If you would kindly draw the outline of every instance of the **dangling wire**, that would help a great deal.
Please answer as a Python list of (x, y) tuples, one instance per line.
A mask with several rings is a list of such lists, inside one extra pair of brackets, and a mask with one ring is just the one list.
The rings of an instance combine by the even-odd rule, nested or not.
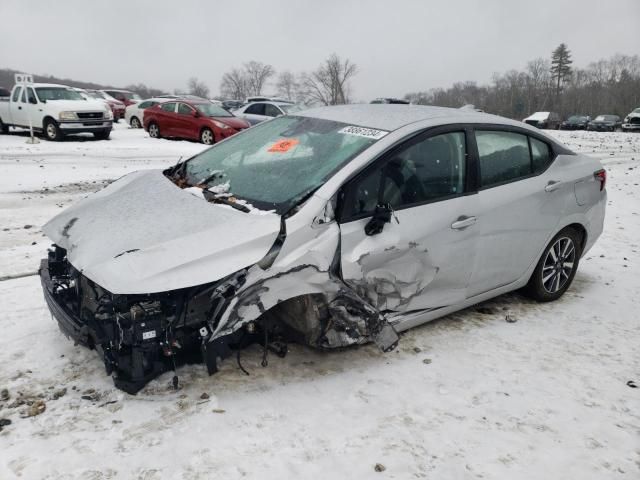
[(237, 364), (240, 369), (244, 374), (248, 376), (251, 374), (242, 366), (240, 358), (241, 354), (241, 350), (243, 346), (243, 341), (246, 335), (246, 330), (243, 330), (243, 333), (241, 338), (239, 342), (239, 347), (237, 351)]
[(263, 356), (261, 364), (263, 368), (268, 366), (267, 354), (268, 356), (268, 327), (267, 322), (265, 319), (264, 326), (264, 335)]

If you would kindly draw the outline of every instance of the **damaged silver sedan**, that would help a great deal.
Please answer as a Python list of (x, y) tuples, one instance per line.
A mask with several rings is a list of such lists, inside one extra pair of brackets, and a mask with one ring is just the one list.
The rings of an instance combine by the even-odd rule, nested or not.
[(322, 350), (375, 341), (382, 351), (392, 350), (398, 342), (398, 332), (506, 292), (522, 288), (539, 301), (555, 300), (570, 286), (581, 256), (592, 246), (602, 231), (606, 198), (604, 171), (597, 160), (573, 153), (537, 129), (499, 117), (471, 111), (421, 106), (357, 105), (314, 109), (262, 123), (166, 170), (150, 170), (131, 173), (61, 213), (43, 228), (55, 244), (39, 269), (46, 301), (63, 332), (75, 341), (99, 352), (117, 387), (134, 394), (150, 380), (184, 362), (201, 361), (215, 374), (220, 361), (253, 342), (284, 355), (287, 342), (299, 342)]

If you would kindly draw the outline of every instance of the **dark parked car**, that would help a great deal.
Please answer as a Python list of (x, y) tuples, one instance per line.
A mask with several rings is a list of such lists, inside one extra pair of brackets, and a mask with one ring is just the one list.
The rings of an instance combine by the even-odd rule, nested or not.
[(11, 93), (10, 90), (0, 87), (0, 100), (8, 100), (8, 97), (9, 99)]
[(394, 98), (378, 98), (373, 100), (369, 103), (374, 104), (410, 104), (410, 102), (406, 100)]
[(598, 131), (610, 131), (612, 132), (621, 129), (622, 122), (619, 116), (615, 115), (598, 115), (595, 119), (588, 124), (587, 130)]
[(590, 116), (584, 115), (572, 115), (567, 118), (567, 120), (563, 121), (560, 126), (560, 129), (565, 130), (585, 130), (587, 127), (591, 119)]
[(559, 114), (552, 112), (536, 112), (523, 120), (523, 121), (528, 124), (541, 129), (559, 129), (561, 121)]
[(197, 140), (207, 145), (211, 145), (228, 137), (250, 126), (246, 120), (236, 117), (219, 106), (207, 101), (191, 101), (179, 99), (174, 101), (170, 101), (156, 105), (145, 110), (143, 122), (144, 127), (152, 138), (171, 137)]

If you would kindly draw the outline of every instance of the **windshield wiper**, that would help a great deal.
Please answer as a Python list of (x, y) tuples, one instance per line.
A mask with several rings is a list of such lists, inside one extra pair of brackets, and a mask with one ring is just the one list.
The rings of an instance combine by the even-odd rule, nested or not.
[(248, 213), (252, 210), (246, 206), (246, 205), (229, 200), (227, 197), (216, 194), (205, 189), (203, 192), (205, 199), (209, 202), (214, 203), (218, 203), (230, 206), (245, 213)]
[(197, 185), (208, 185), (209, 182), (214, 179), (218, 178), (222, 178), (225, 174), (220, 170), (214, 170), (210, 175), (206, 177), (202, 180), (197, 183)]

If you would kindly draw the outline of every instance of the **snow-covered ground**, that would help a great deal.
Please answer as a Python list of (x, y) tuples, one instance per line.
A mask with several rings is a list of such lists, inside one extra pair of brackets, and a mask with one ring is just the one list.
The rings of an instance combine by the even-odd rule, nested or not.
[[(60, 333), (45, 307), (35, 270), (48, 245), (39, 227), (59, 210), (111, 180), (136, 169), (168, 166), (203, 149), (201, 145), (189, 142), (150, 139), (144, 132), (117, 125), (110, 141), (71, 141), (26, 145), (24, 136), (0, 136), (0, 418), (12, 421), (0, 431), (0, 479), (102, 479), (323, 478), (536, 479), (640, 479), (640, 389), (627, 385), (640, 379), (640, 135), (617, 133), (553, 132), (573, 149), (600, 157), (608, 170), (609, 204), (604, 235), (584, 259), (571, 289), (556, 303), (539, 305), (513, 293), (406, 332), (396, 352), (382, 355), (373, 345), (324, 354), (292, 344), (287, 358), (270, 357), (268, 369), (260, 366), (261, 352), (256, 347), (243, 353), (242, 362), (251, 375), (243, 375), (232, 360), (226, 361), (218, 374), (209, 378), (201, 365), (180, 368), (181, 390), (170, 390), (171, 373), (161, 376), (135, 397), (116, 390), (95, 353), (75, 346)], [(381, 473), (373, 469), (378, 463), (385, 467)], [(508, 313), (516, 323), (504, 321)]]

